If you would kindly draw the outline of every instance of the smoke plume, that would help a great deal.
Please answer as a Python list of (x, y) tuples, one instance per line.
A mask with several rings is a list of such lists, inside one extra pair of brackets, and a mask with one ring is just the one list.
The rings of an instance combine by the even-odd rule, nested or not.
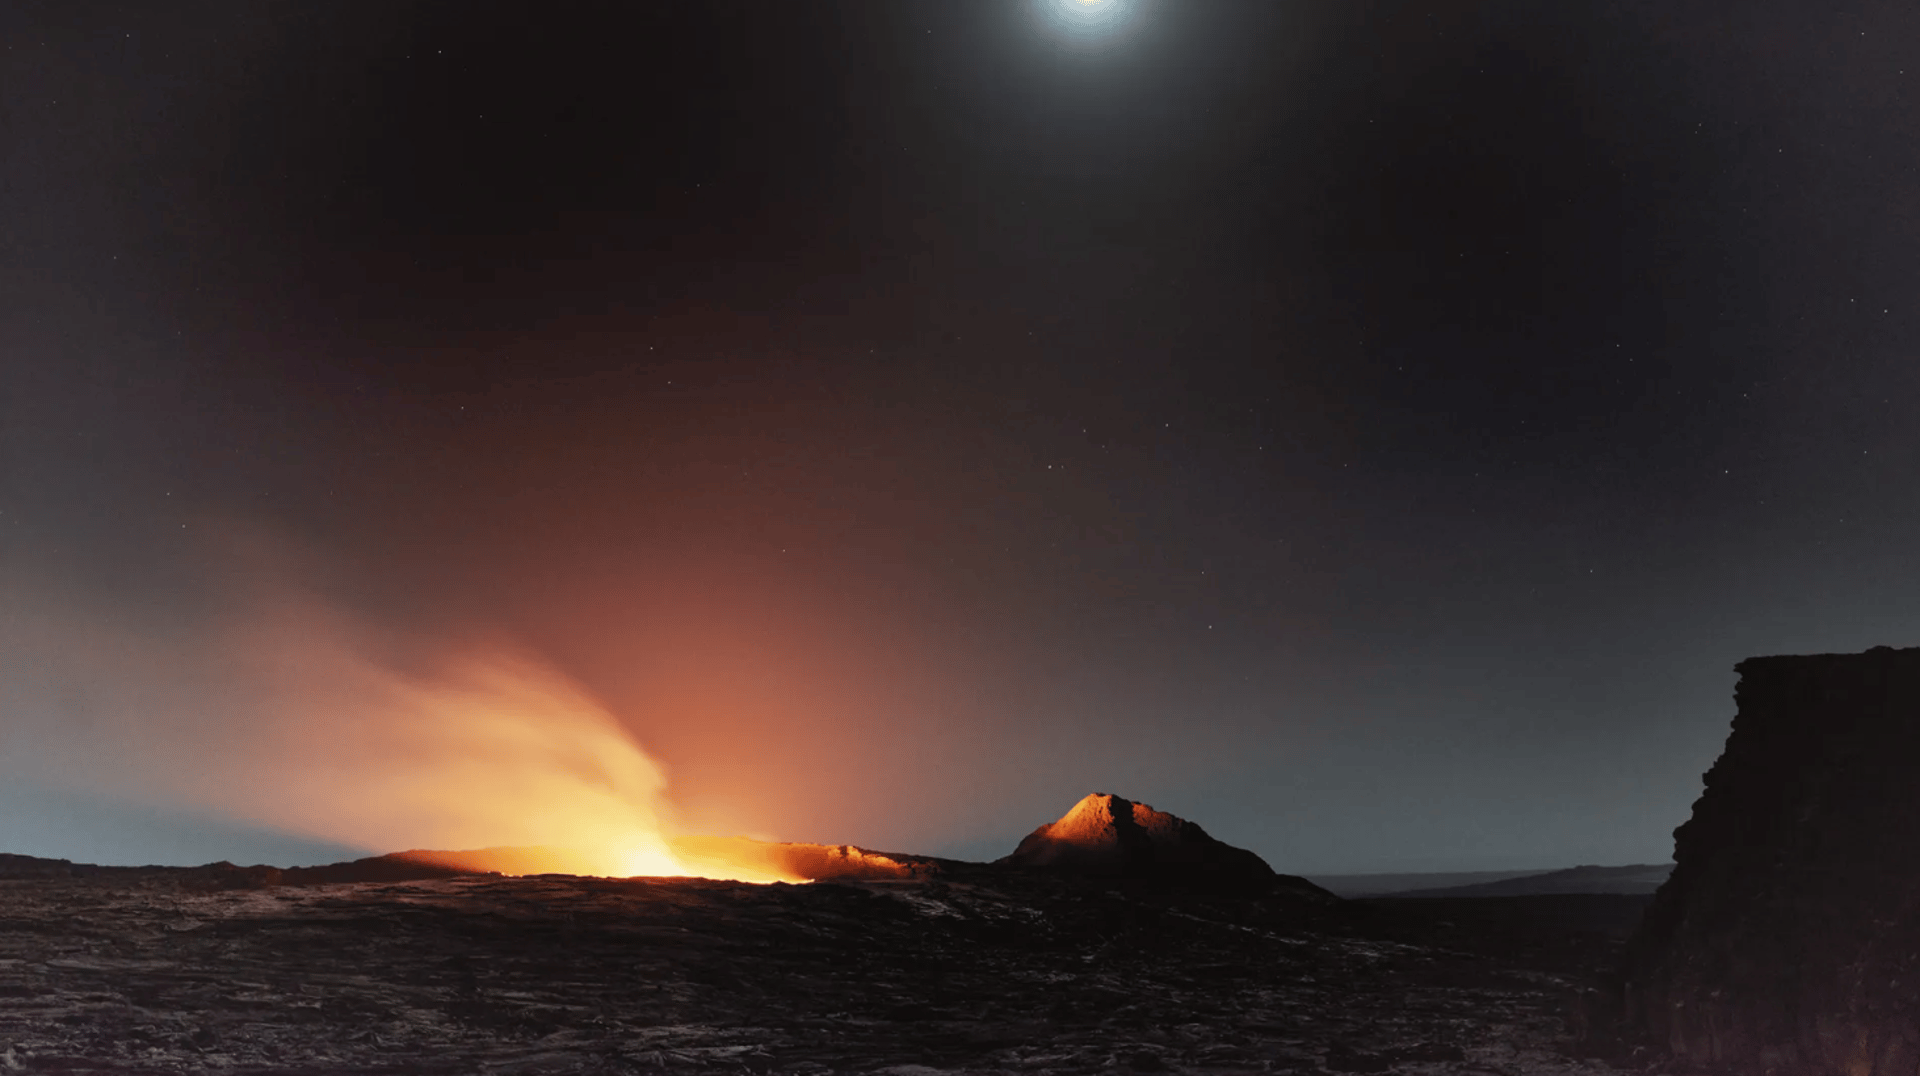
[(599, 701), (541, 658), (498, 638), (426, 639), (356, 613), (302, 578), (297, 559), (259, 539), (228, 536), (219, 543), (223, 580), (175, 624), (157, 625), (128, 610), (133, 606), (16, 569), (0, 579), (6, 599), (0, 619), (0, 777), (199, 811), (372, 852), (538, 845), (570, 850), (569, 863), (585, 871), (616, 875), (689, 873), (667, 847), (663, 770)]

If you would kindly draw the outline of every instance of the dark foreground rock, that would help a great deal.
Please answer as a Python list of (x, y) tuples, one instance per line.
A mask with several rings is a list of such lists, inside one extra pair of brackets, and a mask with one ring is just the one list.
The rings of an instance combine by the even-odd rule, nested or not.
[[(940, 1072), (1199, 1072), (1602, 1073), (1605, 1067), (1555, 1053), (1565, 1004), (1581, 969), (1475, 947), (1473, 923), (1397, 919), (1391, 908), (1327, 907), (1287, 896), (1209, 897), (1089, 883), (1042, 873), (957, 869), (936, 879), (763, 886), (700, 881), (468, 876), (416, 882), (244, 887), (244, 872), (214, 886), (208, 872), (121, 868), (82, 877), (18, 877), (0, 882), (0, 1072), (422, 1073), (877, 1072), (924, 1076)], [(1488, 920), (1510, 923), (1531, 905), (1514, 903)]]
[(1911, 1076), (1920, 1066), (1920, 751), (1920, 649), (1875, 649), (1864, 654), (1755, 658), (1739, 664), (1738, 711), (1724, 752), (1709, 773), (1690, 821), (1676, 830), (1675, 867), (1631, 946), (1624, 987), (1600, 999), (1593, 1018), (1597, 1037), (1619, 1031), (1623, 1047), (1665, 1052), (1679, 1064), (1737, 1072)]

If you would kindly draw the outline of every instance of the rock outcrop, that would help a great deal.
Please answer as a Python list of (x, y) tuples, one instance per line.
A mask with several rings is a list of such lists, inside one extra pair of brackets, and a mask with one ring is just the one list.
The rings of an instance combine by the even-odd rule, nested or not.
[(1318, 893), (1325, 893), (1302, 879), (1279, 876), (1255, 853), (1217, 841), (1197, 824), (1111, 794), (1099, 793), (1085, 797), (1060, 819), (1034, 830), (998, 865), (1045, 870), (1077, 875), (1121, 878), (1224, 891), (1264, 891), (1283, 883), (1296, 883)]
[(1920, 649), (1881, 648), (1863, 654), (1754, 658), (1738, 665), (1737, 716), (1723, 754), (1705, 777), (1705, 791), (1675, 835), (1676, 869), (1658, 893), (1629, 948), (1619, 1016), (1625, 1036), (1670, 1052), (1678, 1063), (1738, 1072), (1911, 1076), (1920, 1066), (1920, 754)]
[(279, 872), (282, 884), (307, 885), (351, 883), (390, 883), (452, 878), (470, 874), (503, 873), (497, 864), (477, 862), (475, 858), (493, 853), (519, 851), (512, 849), (485, 849), (466, 852), (449, 852), (413, 850), (318, 866), (285, 868)]
[(77, 865), (66, 859), (46, 858), (0, 852), (0, 880), (63, 878), (76, 876), (76, 871), (85, 872), (91, 865), (82, 864)]
[(784, 842), (765, 842), (743, 837), (682, 836), (671, 840), (670, 845), (676, 856), (690, 867), (710, 866), (811, 881), (880, 880), (926, 878), (940, 873), (939, 862), (930, 857), (878, 852), (853, 846)]

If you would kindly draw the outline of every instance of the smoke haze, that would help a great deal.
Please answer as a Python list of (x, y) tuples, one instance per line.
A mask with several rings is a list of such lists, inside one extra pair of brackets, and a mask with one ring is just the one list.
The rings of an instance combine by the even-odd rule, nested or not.
[(3, 638), (6, 778), (74, 793), (105, 790), (123, 800), (186, 809), (370, 853), (416, 848), (546, 845), (588, 851), (607, 873), (675, 873), (659, 814), (666, 781), (661, 770), (602, 704), (540, 660), (496, 641), (414, 638), (374, 624), (329, 601), (298, 575), (297, 560), (256, 532), (211, 527), (225, 571), (193, 623), (162, 630), (129, 621), (125, 608), (9, 577)]

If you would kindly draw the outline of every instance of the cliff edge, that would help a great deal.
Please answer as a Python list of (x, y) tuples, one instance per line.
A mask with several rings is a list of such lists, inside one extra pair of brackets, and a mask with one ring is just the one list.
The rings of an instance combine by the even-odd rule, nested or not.
[(1708, 773), (1690, 820), (1675, 831), (1675, 867), (1629, 944), (1617, 1026), (1627, 1039), (1669, 1051), (1677, 1062), (1740, 1072), (1911, 1076), (1920, 1066), (1920, 768), (1920, 649), (1879, 648), (1860, 654), (1752, 658), (1738, 665), (1737, 715), (1723, 753)]

